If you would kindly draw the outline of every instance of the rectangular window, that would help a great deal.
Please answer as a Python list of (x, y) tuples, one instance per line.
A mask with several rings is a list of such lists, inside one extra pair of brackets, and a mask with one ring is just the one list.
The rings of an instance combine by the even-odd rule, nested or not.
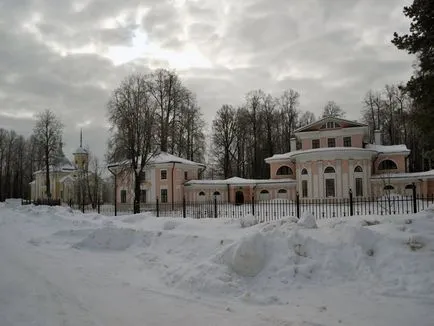
[(121, 203), (126, 203), (127, 191), (125, 190), (121, 190), (120, 195), (121, 193)]
[(161, 170), (160, 172), (161, 180), (166, 180), (167, 178), (167, 170)]
[(161, 199), (161, 203), (167, 203), (168, 201), (168, 193), (167, 189), (161, 189), (160, 192)]
[(318, 139), (313, 139), (312, 142), (312, 147), (313, 149), (318, 148), (320, 148), (320, 140)]
[(335, 147), (336, 145), (335, 138), (328, 138), (328, 147)]
[(308, 181), (306, 180), (302, 180), (302, 196), (303, 198), (308, 197)]
[(343, 143), (344, 147), (350, 147), (352, 146), (351, 137), (344, 137), (343, 139)]
[(142, 189), (140, 193), (140, 202), (142, 203), (146, 203), (147, 191), (143, 189)]
[(188, 180), (188, 171), (184, 171), (184, 180)]
[(363, 196), (363, 179), (361, 178), (356, 178), (355, 180), (356, 192), (356, 196)]
[(333, 179), (327, 179), (325, 180), (326, 192), (326, 197), (335, 197), (335, 180)]
[(140, 172), (140, 179), (141, 181), (145, 181), (146, 179), (146, 173), (147, 172), (144, 171)]

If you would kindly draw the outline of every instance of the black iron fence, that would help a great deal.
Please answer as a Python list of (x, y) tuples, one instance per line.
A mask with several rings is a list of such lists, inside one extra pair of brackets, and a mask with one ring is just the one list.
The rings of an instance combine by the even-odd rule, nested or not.
[[(294, 201), (281, 199), (258, 201), (252, 198), (250, 203), (239, 205), (218, 201), (217, 197), (213, 201), (190, 202), (186, 200), (174, 203), (161, 203), (158, 199), (155, 203), (141, 204), (141, 212), (147, 212), (157, 217), (192, 218), (239, 218), (249, 214), (253, 215), (260, 221), (266, 221), (277, 220), (287, 216), (295, 216), (300, 217), (303, 212), (310, 212), (318, 219), (359, 215), (390, 215), (415, 213), (425, 209), (434, 202), (434, 194), (425, 196), (414, 194), (408, 196), (386, 195), (379, 197), (354, 197), (350, 191), (348, 198), (308, 199), (301, 198), (297, 195)], [(71, 205), (74, 209), (78, 209), (84, 212), (93, 212), (105, 215), (118, 215), (133, 214), (133, 205), (124, 204), (115, 205), (100, 205), (92, 207), (91, 205)]]

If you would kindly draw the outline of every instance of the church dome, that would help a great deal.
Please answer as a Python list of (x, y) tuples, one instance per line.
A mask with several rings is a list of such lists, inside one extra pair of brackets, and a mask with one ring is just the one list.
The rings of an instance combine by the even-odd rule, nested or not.
[(80, 148), (79, 146), (73, 154), (87, 154), (87, 151), (83, 148), (80, 146)]

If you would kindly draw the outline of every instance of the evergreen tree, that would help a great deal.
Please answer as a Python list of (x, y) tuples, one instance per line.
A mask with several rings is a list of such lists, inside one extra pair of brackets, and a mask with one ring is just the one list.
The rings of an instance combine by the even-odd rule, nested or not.
[(430, 0), (414, 0), (410, 6), (404, 8), (404, 13), (411, 21), (409, 34), (399, 35), (395, 32), (392, 42), (398, 49), (405, 50), (410, 54), (416, 54), (418, 63), (415, 73), (408, 82), (405, 88), (413, 99), (415, 106), (413, 113), (413, 118), (425, 136), (426, 141), (430, 143), (429, 146), (434, 145), (434, 129), (432, 125), (434, 121), (434, 27), (434, 1)]

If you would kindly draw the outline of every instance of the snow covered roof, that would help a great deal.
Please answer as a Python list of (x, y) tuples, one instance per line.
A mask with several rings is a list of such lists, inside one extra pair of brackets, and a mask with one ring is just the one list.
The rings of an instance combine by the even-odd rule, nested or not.
[[(159, 153), (149, 160), (149, 164), (158, 164), (177, 163), (187, 165), (198, 166), (205, 167), (205, 165), (201, 163), (199, 163), (192, 161), (173, 155), (166, 152), (161, 152)], [(108, 165), (108, 168), (113, 167), (119, 166), (120, 165), (127, 164), (130, 162), (127, 160), (121, 163), (115, 163)]]
[[(76, 170), (76, 169), (67, 158), (62, 158), (62, 161), (60, 162), (56, 165), (52, 165), (49, 167), (49, 171), (52, 172), (70, 172)], [(43, 173), (45, 172), (45, 168), (42, 169), (35, 172), (33, 173)]]
[(160, 152), (160, 153), (151, 159), (150, 162), (152, 164), (176, 163), (184, 164), (187, 165), (204, 166), (204, 164), (192, 161), (170, 154), (166, 152)]
[(368, 152), (375, 152), (375, 150), (371, 149), (362, 148), (356, 147), (326, 147), (324, 148), (320, 148), (304, 150), (298, 150), (282, 154), (276, 154), (271, 157), (265, 159), (265, 160), (268, 164), (269, 161), (275, 161), (284, 159), (288, 159), (292, 158), (297, 155), (311, 153), (317, 152), (319, 153), (323, 152), (344, 151), (354, 150)]
[(191, 180), (185, 183), (185, 185), (242, 185), (246, 185), (267, 184), (271, 184), (292, 183), (296, 183), (296, 180), (292, 179), (246, 179), (238, 177), (233, 177), (228, 179), (220, 180)]
[(280, 154), (276, 154), (271, 157), (265, 159), (266, 162), (275, 161), (286, 159), (291, 159), (297, 155), (311, 153), (315, 152), (322, 153), (320, 152), (340, 151), (344, 151), (355, 150), (360, 151), (371, 152), (379, 154), (384, 153), (400, 153), (407, 154), (411, 151), (404, 145), (383, 145), (367, 144), (365, 148), (353, 147), (329, 147), (312, 149), (304, 150), (298, 150), (286, 153)]
[(386, 173), (372, 176), (371, 179), (382, 179), (380, 180), (386, 179), (411, 178), (413, 179), (418, 178), (434, 178), (434, 170), (430, 170), (430, 171), (419, 172), (403, 173)]
[(370, 149), (372, 149), (378, 152), (379, 153), (402, 153), (407, 152), (409, 153), (410, 151), (406, 146), (405, 144), (397, 145), (381, 145), (371, 144), (367, 144), (365, 148)]

